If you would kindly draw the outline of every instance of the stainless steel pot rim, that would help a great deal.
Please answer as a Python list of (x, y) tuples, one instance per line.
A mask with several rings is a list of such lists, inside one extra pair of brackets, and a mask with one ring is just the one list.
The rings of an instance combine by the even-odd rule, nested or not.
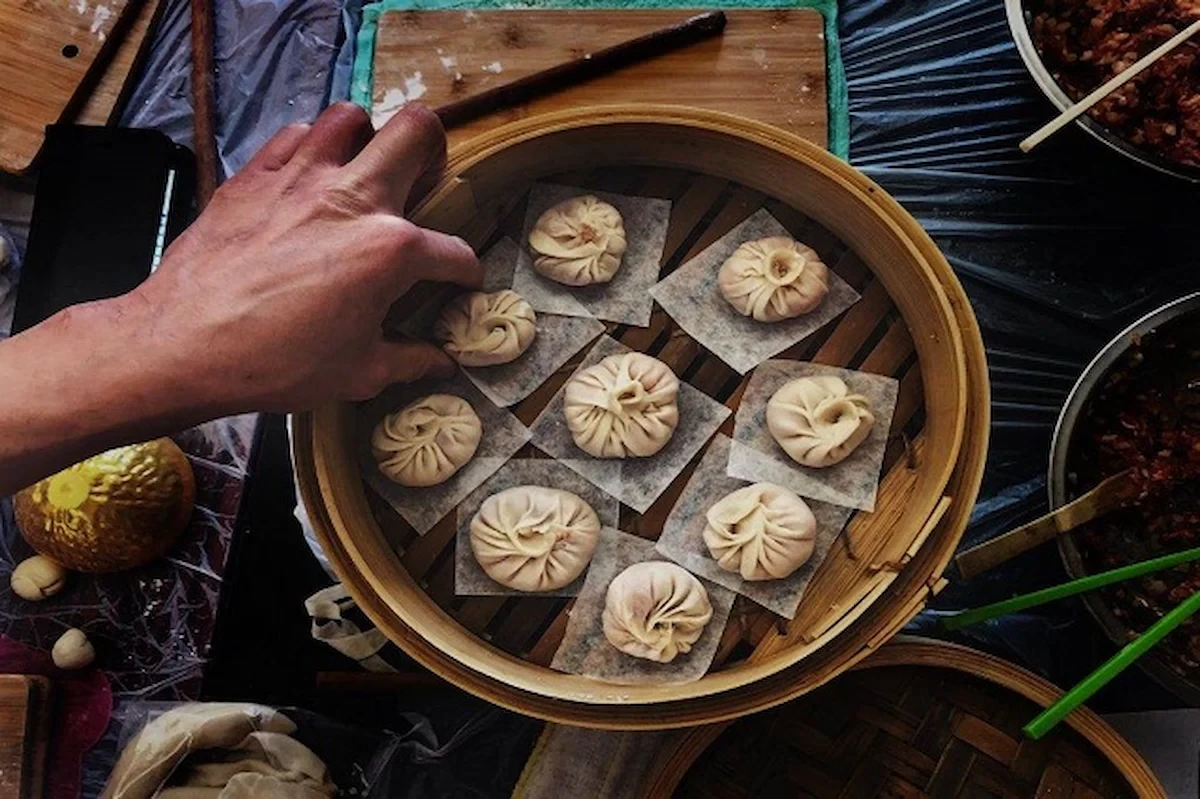
[[(1019, 53), (1027, 69), (1045, 96), (1060, 110), (1066, 109), (1074, 102), (1059, 86), (1042, 61), (1033, 42), (1029, 28), (1029, 20), (1024, 9), (1024, 0), (1005, 0), (1008, 23)], [(1164, 159), (1138, 147), (1113, 133), (1086, 114), (1075, 121), (1086, 132), (1107, 146), (1128, 158), (1161, 173), (1190, 182), (1200, 182), (1200, 168), (1191, 167)]]

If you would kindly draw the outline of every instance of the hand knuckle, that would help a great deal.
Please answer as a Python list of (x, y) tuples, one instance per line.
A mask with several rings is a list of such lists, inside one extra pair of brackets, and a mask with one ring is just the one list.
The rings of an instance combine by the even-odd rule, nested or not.
[(406, 220), (396, 217), (386, 217), (382, 224), (386, 227), (386, 240), (395, 254), (403, 256), (411, 256), (423, 246), (425, 236), (425, 232), (419, 227)]
[(327, 210), (338, 216), (357, 217), (373, 212), (373, 204), (361, 189), (355, 185), (339, 182), (335, 182), (323, 188), (320, 197), (320, 204)]

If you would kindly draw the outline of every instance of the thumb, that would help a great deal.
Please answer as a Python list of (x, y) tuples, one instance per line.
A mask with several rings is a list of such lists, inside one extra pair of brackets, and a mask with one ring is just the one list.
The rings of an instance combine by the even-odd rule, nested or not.
[(391, 341), (380, 339), (372, 355), (372, 373), (386, 376), (386, 384), (401, 382), (412, 382), (425, 377), (448, 378), (453, 375), (457, 367), (455, 361), (441, 349), (430, 343), (414, 340)]

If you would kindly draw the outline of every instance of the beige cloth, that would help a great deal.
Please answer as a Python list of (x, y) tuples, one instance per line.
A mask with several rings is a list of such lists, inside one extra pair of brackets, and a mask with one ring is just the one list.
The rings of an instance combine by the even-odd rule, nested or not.
[(268, 799), (326, 799), (336, 794), (324, 763), (305, 746), (288, 736), (297, 728), (286, 716), (263, 706), (234, 703), (189, 704), (165, 713), (145, 726), (125, 748), (109, 779), (101, 799), (248, 799), (253, 796)]

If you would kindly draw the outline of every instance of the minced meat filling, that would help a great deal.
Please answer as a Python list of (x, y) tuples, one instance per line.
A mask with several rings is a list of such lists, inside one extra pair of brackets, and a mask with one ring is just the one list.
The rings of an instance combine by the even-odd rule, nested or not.
[[(1105, 477), (1132, 468), (1131, 482), (1141, 491), (1140, 500), (1081, 527), (1075, 538), (1089, 572), (1100, 571), (1200, 545), (1200, 325), (1189, 322), (1152, 333), (1137, 341), (1108, 373), (1089, 402), (1071, 441), (1070, 478), (1076, 493), (1089, 489)], [(1102, 591), (1112, 612), (1133, 631), (1141, 631), (1200, 589), (1200, 565), (1198, 561), (1118, 584)], [(1189, 679), (1200, 682), (1200, 619), (1193, 617), (1156, 649), (1157, 656)]]
[[(1075, 100), (1082, 97), (1200, 17), (1200, 0), (1025, 0), (1032, 17), (1032, 38), (1043, 60), (1057, 83)], [(1200, 166), (1200, 35), (1169, 53), (1141, 75), (1094, 107), (1089, 114), (1110, 130), (1143, 149), (1184, 165)]]

